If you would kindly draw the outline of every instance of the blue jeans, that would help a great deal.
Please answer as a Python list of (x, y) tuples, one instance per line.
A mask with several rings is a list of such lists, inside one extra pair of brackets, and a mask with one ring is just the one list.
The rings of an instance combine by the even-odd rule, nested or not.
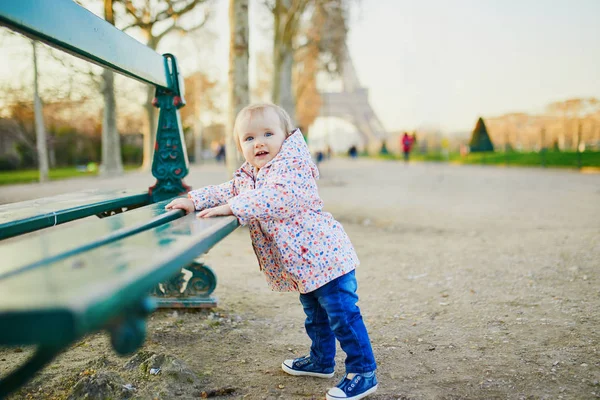
[(336, 338), (340, 342), (341, 348), (346, 354), (345, 364), (347, 373), (364, 373), (376, 370), (376, 365), (369, 337), (361, 315), (360, 310), (356, 304), (358, 297), (356, 293), (357, 288), (356, 273), (352, 271), (311, 292), (304, 294), (300, 294), (300, 299), (307, 317), (305, 323), (306, 332), (312, 341), (310, 356), (314, 363), (324, 368), (335, 366)]

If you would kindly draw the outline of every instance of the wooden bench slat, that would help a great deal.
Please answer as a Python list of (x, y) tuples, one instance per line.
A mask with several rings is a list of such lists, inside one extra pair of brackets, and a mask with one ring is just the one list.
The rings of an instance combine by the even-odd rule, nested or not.
[(64, 342), (65, 338), (76, 338), (99, 328), (145, 296), (159, 282), (167, 279), (197, 257), (207, 251), (238, 226), (237, 218), (231, 217), (198, 219), (193, 213), (174, 221), (86, 252), (80, 253), (67, 258), (16, 274), (0, 281), (0, 339), (0, 345), (27, 344), (53, 345)]
[(53, 261), (112, 242), (181, 217), (184, 213), (180, 210), (167, 211), (164, 207), (169, 201), (167, 200), (101, 219), (95, 219), (88, 221), (84, 224), (77, 224), (48, 232), (43, 235), (32, 235), (11, 241), (0, 247), (0, 259), (5, 260), (0, 266), (0, 281), (11, 275)]
[(78, 57), (111, 69), (140, 81), (169, 89), (170, 85), (164, 57), (118, 29), (71, 0), (1, 0), (0, 5), (0, 24), (70, 53)]
[(102, 190), (94, 189), (84, 191), (26, 201), (18, 203), (13, 203), (0, 206), (0, 239), (3, 239), (85, 217), (124, 207), (130, 207), (150, 203), (149, 193), (132, 190)]

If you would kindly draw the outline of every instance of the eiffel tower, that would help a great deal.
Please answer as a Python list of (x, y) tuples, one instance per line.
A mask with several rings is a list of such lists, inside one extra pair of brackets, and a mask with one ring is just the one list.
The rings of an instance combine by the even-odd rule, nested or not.
[(345, 58), (342, 70), (342, 92), (320, 92), (322, 102), (319, 117), (337, 117), (353, 124), (357, 129), (361, 137), (360, 149), (372, 151), (379, 151), (382, 142), (386, 140), (388, 135), (382, 124), (369, 102), (368, 95), (368, 89), (360, 85), (348, 48), (345, 46)]

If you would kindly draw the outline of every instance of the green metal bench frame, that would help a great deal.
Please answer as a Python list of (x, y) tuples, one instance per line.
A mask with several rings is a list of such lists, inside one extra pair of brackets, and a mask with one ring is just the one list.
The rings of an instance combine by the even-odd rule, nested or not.
[[(160, 109), (152, 167), (156, 183), (145, 192), (102, 193), (98, 198), (83, 195), (80, 202), (71, 200), (69, 206), (61, 207), (60, 201), (45, 211), (4, 219), (0, 210), (0, 240), (92, 215), (105, 216), (128, 209), (135, 209), (131, 213), (150, 213), (156, 216), (140, 225), (126, 226), (86, 244), (76, 243), (71, 247), (58, 250), (50, 257), (0, 271), (0, 284), (9, 281), (5, 288), (15, 296), (6, 296), (8, 306), (0, 304), (0, 345), (39, 345), (36, 353), (22, 366), (0, 380), (0, 399), (26, 383), (34, 374), (77, 339), (98, 329), (107, 329), (111, 335), (111, 341), (116, 351), (122, 354), (134, 351), (143, 343), (145, 335), (145, 318), (155, 307), (148, 293), (164, 297), (169, 287), (176, 288), (182, 277), (176, 273), (189, 265), (194, 279), (187, 283), (198, 293), (211, 293), (217, 280), (211, 270), (193, 260), (237, 228), (238, 224), (234, 217), (217, 218), (210, 222), (197, 220), (194, 215), (183, 216), (183, 211), (164, 211), (165, 200), (186, 193), (190, 188), (182, 180), (188, 173), (188, 158), (178, 109), (185, 105), (184, 88), (176, 58), (171, 54), (158, 54), (71, 0), (20, 0), (16, 1), (0, 1), (0, 25), (94, 63), (155, 87), (156, 91), (154, 105)], [(85, 276), (87, 269), (79, 270), (76, 266), (97, 263), (113, 259), (137, 272), (134, 280), (125, 273), (108, 287), (115, 291), (107, 298), (84, 296), (89, 308), (82, 311), (79, 304), (63, 303), (63, 298), (59, 296), (53, 309), (46, 310), (32, 299), (21, 297), (15, 287), (25, 287), (28, 276), (44, 268), (68, 272), (74, 276)], [(160, 263), (149, 257), (142, 266), (130, 261), (127, 255), (136, 251), (135, 241), (144, 239), (148, 244), (155, 240), (158, 249), (168, 249), (169, 256)], [(184, 299), (163, 299), (180, 307), (190, 306)], [(35, 319), (37, 327), (45, 326), (45, 331), (39, 334), (29, 332)], [(106, 218), (107, 222), (127, 220), (120, 215)], [(111, 254), (115, 245), (126, 253)], [(26, 202), (9, 205), (16, 208), (25, 207)], [(167, 288), (161, 292), (157, 287), (160, 282)]]

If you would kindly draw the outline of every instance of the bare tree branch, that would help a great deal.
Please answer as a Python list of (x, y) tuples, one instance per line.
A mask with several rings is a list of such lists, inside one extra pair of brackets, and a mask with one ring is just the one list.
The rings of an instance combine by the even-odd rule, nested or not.
[(155, 36), (156, 40), (159, 41), (165, 36), (170, 33), (174, 31), (178, 31), (184, 33), (190, 33), (203, 27), (208, 21), (208, 17), (205, 17), (201, 22), (193, 26), (188, 28), (184, 28), (177, 24), (177, 20), (174, 20), (172, 24), (163, 31)]
[(267, 0), (264, 0), (263, 3), (263, 4), (267, 9), (273, 13), (275, 12), (276, 4)]
[[(181, 16), (191, 11), (199, 5), (205, 2), (194, 0), (188, 4), (180, 10), (175, 11), (172, 0), (166, 2), (171, 5), (165, 11), (158, 13), (154, 20), (158, 22), (168, 19), (176, 19)], [(180, 1), (179, 3), (184, 3)]]
[[(141, 29), (146, 39), (146, 45), (155, 50), (157, 49), (160, 42), (166, 35), (176, 31), (187, 33), (202, 28), (208, 20), (210, 15), (208, 9), (204, 16), (203, 20), (190, 27), (182, 26), (179, 22), (181, 17), (195, 10), (199, 5), (209, 3), (210, 0), (162, 0), (155, 2), (148, 0), (138, 6), (134, 5), (132, 0), (113, 0), (125, 6), (125, 15), (134, 19), (122, 30), (128, 30), (133, 28), (137, 28)], [(149, 131), (144, 132), (144, 155), (143, 168), (148, 168), (151, 162), (150, 157), (154, 146), (155, 124), (155, 110), (151, 103), (154, 95), (152, 88), (147, 87), (147, 99), (145, 107), (148, 118)], [(160, 26), (167, 21), (171, 22), (165, 27)], [(155, 26), (162, 28), (160, 32), (156, 32)]]

